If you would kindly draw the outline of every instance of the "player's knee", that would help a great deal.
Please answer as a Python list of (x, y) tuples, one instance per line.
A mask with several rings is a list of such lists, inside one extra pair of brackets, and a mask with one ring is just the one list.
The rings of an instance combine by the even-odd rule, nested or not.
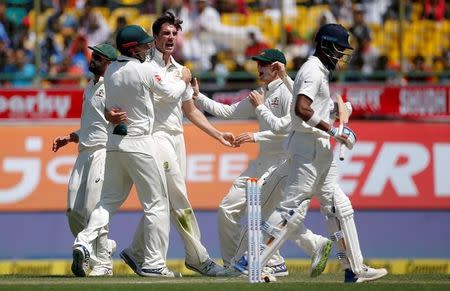
[(339, 187), (335, 193), (335, 195), (334, 204), (336, 216), (340, 219), (353, 215), (354, 211), (352, 205), (348, 196), (343, 193), (343, 192)]

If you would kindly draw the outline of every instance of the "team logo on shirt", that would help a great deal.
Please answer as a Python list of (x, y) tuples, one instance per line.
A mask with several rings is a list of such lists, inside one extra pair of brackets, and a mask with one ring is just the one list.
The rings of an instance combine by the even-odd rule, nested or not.
[(99, 98), (103, 98), (105, 94), (105, 90), (102, 88), (97, 91), (95, 96)]
[(159, 74), (155, 74), (157, 75), (154, 75), (154, 77), (157, 82), (161, 82), (162, 79), (160, 75)]
[(279, 97), (275, 97), (271, 100), (270, 101), (270, 105), (273, 106), (278, 106), (280, 101)]
[(169, 165), (168, 161), (164, 161), (163, 166), (164, 169), (167, 173), (170, 169), (169, 170)]

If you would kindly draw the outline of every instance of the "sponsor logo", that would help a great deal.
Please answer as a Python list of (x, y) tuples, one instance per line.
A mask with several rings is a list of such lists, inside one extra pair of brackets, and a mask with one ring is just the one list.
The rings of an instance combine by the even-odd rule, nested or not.
[(13, 118), (17, 118), (32, 117), (36, 118), (41, 117), (51, 117), (55, 114), (57, 118), (65, 118), (71, 106), (71, 98), (70, 94), (52, 94), (45, 91), (29, 92), (23, 91), (19, 93), (13, 93), (8, 96), (4, 94), (0, 95), (0, 117)]

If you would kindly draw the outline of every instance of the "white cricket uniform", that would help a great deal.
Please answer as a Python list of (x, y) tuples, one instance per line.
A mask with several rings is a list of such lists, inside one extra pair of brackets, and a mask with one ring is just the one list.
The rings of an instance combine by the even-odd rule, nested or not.
[(105, 72), (106, 108), (118, 107), (127, 112), (128, 122), (128, 136), (113, 135), (113, 125), (108, 130), (107, 153), (105, 167), (105, 179), (101, 199), (91, 216), (88, 227), (77, 236), (74, 245), (83, 245), (90, 250), (92, 241), (98, 236), (101, 242), (107, 238), (109, 219), (123, 203), (127, 197), (133, 184), (135, 184), (139, 198), (144, 211), (143, 223), (144, 227), (143, 235), (145, 244), (142, 268), (149, 269), (162, 268), (166, 266), (165, 258), (167, 254), (169, 229), (170, 225), (166, 183), (161, 163), (157, 157), (157, 146), (152, 135), (154, 123), (153, 95), (156, 94), (173, 98), (180, 95), (186, 88), (185, 82), (181, 81), (171, 86), (157, 80), (154, 75), (156, 68), (150, 63), (141, 63), (136, 59), (125, 56), (120, 56), (117, 61), (110, 64)]
[[(193, 91), (190, 85), (184, 93), (179, 95), (178, 98), (168, 98), (163, 95), (154, 94), (155, 120), (153, 135), (158, 147), (158, 154), (164, 168), (166, 179), (170, 206), (171, 218), (177, 229), (184, 243), (186, 257), (185, 262), (191, 266), (198, 267), (202, 263), (209, 259), (209, 255), (206, 249), (200, 241), (201, 237), (200, 231), (191, 205), (188, 199), (185, 180), (186, 174), (186, 158), (185, 143), (183, 133), (183, 123), (182, 102), (191, 100)], [(162, 53), (155, 49), (154, 57), (150, 62), (156, 66), (157, 70), (154, 74), (162, 81), (166, 82), (168, 86), (172, 86), (172, 83), (176, 83), (180, 81), (182, 66), (178, 64), (171, 56), (169, 64), (165, 65)], [(131, 248), (131, 254), (138, 264), (142, 264), (142, 256), (143, 242), (141, 234), (137, 232), (133, 240)]]
[[(100, 199), (102, 186), (104, 179), (104, 171), (106, 152), (107, 130), (107, 122), (104, 116), (105, 100), (105, 91), (103, 77), (101, 77), (95, 85), (93, 80), (89, 81), (83, 93), (83, 101), (80, 128), (75, 132), (79, 138), (78, 151), (78, 155), (76, 161), (72, 170), (68, 186), (68, 202), (67, 215), (69, 224), (72, 234), (76, 237), (86, 226), (91, 213)], [(91, 267), (95, 266), (97, 262), (96, 255), (97, 251), (96, 244), (94, 244), (91, 259)]]
[[(233, 259), (239, 259), (245, 245), (244, 241), (240, 241), (240, 220), (246, 209), (246, 182), (249, 177), (260, 178), (269, 169), (275, 169), (286, 160), (287, 155), (283, 146), (287, 134), (274, 134), (270, 129), (270, 124), (258, 118), (260, 132), (254, 134), (255, 141), (260, 144), (260, 151), (258, 157), (250, 162), (248, 167), (233, 183), (232, 187), (222, 201), (219, 207), (219, 235), (221, 243), (222, 257), (225, 265), (234, 264)], [(202, 109), (218, 117), (228, 119), (246, 119), (256, 116), (255, 109), (248, 98), (231, 105), (226, 105), (218, 103), (201, 94), (200, 94), (196, 104)], [(288, 116), (292, 95), (280, 78), (271, 82), (268, 86), (264, 86), (265, 105), (276, 117)], [(262, 219), (265, 220), (279, 202), (281, 189), (278, 185), (271, 184), (267, 187), (263, 186), (261, 199), (262, 207)], [(304, 249), (307, 254), (312, 255), (323, 238), (309, 231), (305, 237)], [(275, 256), (268, 265), (276, 265), (285, 261), (279, 256)]]
[[(276, 211), (271, 214), (269, 221), (282, 221), (285, 216), (282, 212), (287, 213), (291, 210), (295, 210), (306, 200), (315, 195), (322, 206), (333, 206), (333, 198), (336, 186), (336, 166), (333, 160), (333, 155), (328, 134), (316, 128), (309, 126), (295, 114), (295, 105), (299, 94), (305, 95), (313, 100), (311, 107), (322, 120), (329, 123), (330, 115), (330, 95), (328, 81), (329, 72), (316, 56), (311, 56), (298, 72), (294, 84), (293, 93), (294, 97), (292, 101), (290, 112), (291, 122), (291, 132), (288, 138), (288, 144), (289, 162), (282, 165), (278, 171), (289, 173), (282, 199)], [(306, 230), (301, 228), (293, 236), (294, 240)], [(299, 213), (306, 214), (307, 209), (303, 209)]]

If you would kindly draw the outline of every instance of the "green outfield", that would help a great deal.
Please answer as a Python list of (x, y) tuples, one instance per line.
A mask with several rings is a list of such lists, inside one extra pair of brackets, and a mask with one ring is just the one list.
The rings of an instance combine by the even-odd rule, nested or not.
[(34, 290), (82, 291), (93, 290), (99, 291), (104, 290), (150, 290), (185, 291), (210, 290), (217, 291), (224, 290), (228, 291), (241, 290), (305, 290), (309, 291), (368, 290), (450, 290), (450, 275), (441, 274), (399, 275), (391, 275), (374, 282), (358, 284), (342, 284), (342, 274), (326, 274), (314, 279), (310, 278), (303, 274), (292, 274), (284, 278), (279, 278), (277, 282), (254, 284), (249, 284), (246, 278), (209, 278), (197, 276), (191, 276), (173, 279), (163, 279), (143, 278), (131, 275), (124, 275), (107, 278), (76, 278), (72, 276), (41, 276), (7, 275), (0, 276), (0, 290), (16, 291), (14, 290)]

